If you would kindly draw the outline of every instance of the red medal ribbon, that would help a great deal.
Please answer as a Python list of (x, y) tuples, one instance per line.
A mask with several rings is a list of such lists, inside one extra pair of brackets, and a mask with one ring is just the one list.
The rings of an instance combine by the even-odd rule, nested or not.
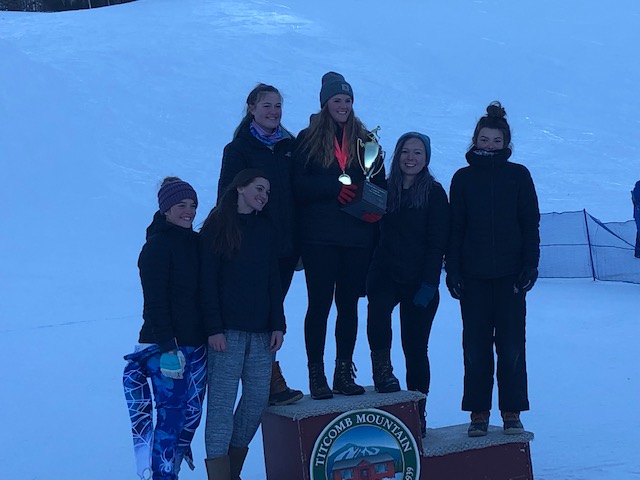
[(340, 146), (336, 138), (334, 138), (335, 153), (339, 166), (344, 173), (347, 164), (348, 158), (348, 149), (346, 135), (346, 129), (343, 129), (342, 141), (342, 145)]

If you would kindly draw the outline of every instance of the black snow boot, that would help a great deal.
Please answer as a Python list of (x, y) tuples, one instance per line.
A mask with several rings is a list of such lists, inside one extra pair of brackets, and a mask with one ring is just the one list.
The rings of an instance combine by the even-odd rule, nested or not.
[(388, 393), (400, 391), (400, 386), (399, 381), (393, 374), (393, 368), (390, 359), (390, 350), (378, 350), (371, 352), (372, 365), (374, 386), (376, 391), (380, 393)]
[(418, 412), (420, 416), (420, 422), (421, 434), (422, 438), (424, 438), (426, 434), (426, 398), (425, 398), (418, 401)]
[(336, 364), (333, 381), (333, 394), (352, 395), (357, 395), (364, 394), (364, 388), (354, 382), (355, 376), (355, 366), (351, 360), (346, 360), (336, 359)]
[(324, 371), (324, 367), (323, 363), (308, 363), (309, 375), (309, 382), (311, 398), (319, 400), (332, 398), (333, 394), (328, 384)]

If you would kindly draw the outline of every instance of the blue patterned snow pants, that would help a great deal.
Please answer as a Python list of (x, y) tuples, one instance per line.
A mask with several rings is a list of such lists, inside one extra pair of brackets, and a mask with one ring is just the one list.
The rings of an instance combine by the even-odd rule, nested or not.
[[(180, 347), (186, 359), (184, 377), (181, 381), (165, 377), (160, 371), (159, 365), (160, 353), (156, 344), (143, 349), (136, 348), (135, 352), (124, 357), (128, 362), (124, 369), (123, 386), (131, 420), (134, 448), (139, 479), (146, 480), (152, 479), (176, 480), (182, 460), (186, 461), (190, 468), (194, 468), (190, 445), (196, 429), (200, 423), (206, 383), (206, 362), (207, 352), (206, 345), (198, 347)], [(148, 379), (151, 380), (156, 411), (156, 425), (153, 429), (152, 400)]]

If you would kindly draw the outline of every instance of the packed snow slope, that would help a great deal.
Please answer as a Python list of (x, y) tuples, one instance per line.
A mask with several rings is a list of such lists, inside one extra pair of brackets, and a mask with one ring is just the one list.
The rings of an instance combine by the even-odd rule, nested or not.
[[(258, 81), (273, 84), (284, 93), (284, 125), (297, 133), (319, 108), (320, 76), (330, 69), (343, 73), (355, 90), (355, 111), (369, 128), (381, 126), (381, 144), (390, 153), (399, 134), (415, 129), (432, 136), (432, 170), (447, 189), (453, 173), (462, 166), (475, 123), (492, 99), (504, 102), (513, 131), (514, 161), (527, 165), (535, 180), (542, 212), (586, 209), (605, 222), (631, 219), (630, 189), (640, 177), (638, 62), (640, 3), (634, 1), (467, 0), (386, 2), (215, 0), (142, 0), (101, 9), (49, 14), (0, 12), (0, 153), (5, 171), (0, 196), (3, 209), (0, 320), (7, 379), (0, 400), (2, 478), (13, 480), (134, 478), (133, 456), (120, 380), (123, 354), (133, 348), (140, 325), (141, 295), (135, 262), (156, 204), (155, 195), (162, 176), (179, 175), (193, 184), (200, 194), (200, 221), (213, 205), (222, 150), (241, 118), (246, 95)], [(639, 286), (544, 279), (530, 294), (528, 324), (531, 411), (522, 418), (537, 437), (532, 446), (536, 479), (640, 479), (635, 443), (640, 424), (635, 412), (640, 394), (638, 347)], [(467, 421), (459, 410), (462, 381), (459, 309), (444, 291), (430, 345), (433, 378), (428, 410), (431, 428)], [(289, 383), (307, 390), (302, 327), (306, 303), (304, 275), (298, 274), (286, 303), (289, 332), (280, 358)], [(365, 334), (366, 304), (363, 300), (356, 358), (360, 382), (371, 383)], [(246, 470), (248, 480), (265, 478), (259, 435), (251, 447)], [(185, 480), (203, 477), (201, 431), (194, 445), (199, 470), (182, 474)], [(395, 337), (393, 355), (397, 375), (404, 377), (402, 353)], [(325, 363), (332, 365), (334, 350), (329, 340)]]

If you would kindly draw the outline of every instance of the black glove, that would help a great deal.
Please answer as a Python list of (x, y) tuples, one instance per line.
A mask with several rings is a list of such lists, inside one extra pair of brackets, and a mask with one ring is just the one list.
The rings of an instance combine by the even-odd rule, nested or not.
[(532, 289), (538, 277), (538, 272), (537, 268), (533, 267), (525, 267), (520, 274), (514, 286), (514, 293), (526, 293)]
[(448, 274), (446, 278), (446, 284), (452, 297), (455, 299), (460, 300), (463, 295), (464, 291), (464, 283), (461, 276), (457, 274)]

